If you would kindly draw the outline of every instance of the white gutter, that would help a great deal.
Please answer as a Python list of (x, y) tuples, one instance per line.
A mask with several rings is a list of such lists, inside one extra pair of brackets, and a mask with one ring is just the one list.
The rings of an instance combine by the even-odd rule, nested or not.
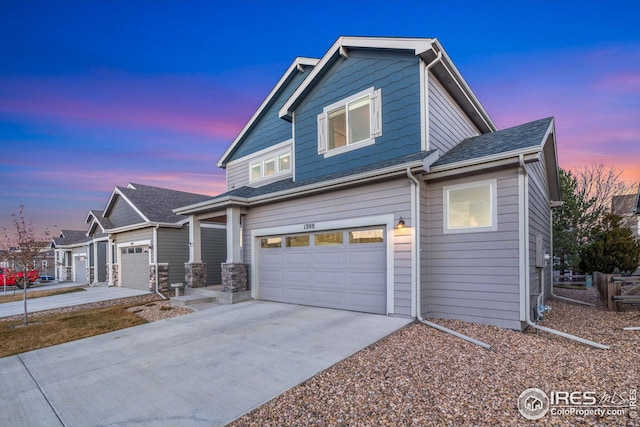
[(524, 270), (524, 281), (525, 299), (526, 303), (525, 308), (525, 318), (528, 325), (538, 330), (561, 336), (588, 345), (601, 349), (609, 349), (609, 346), (592, 341), (560, 331), (538, 325), (531, 321), (531, 301), (528, 252), (529, 246), (529, 221), (527, 213), (529, 208), (528, 197), (528, 191), (529, 177), (525, 167), (524, 156), (520, 155), (519, 191), (519, 221), (522, 232), (524, 230), (520, 243), (524, 249), (520, 251), (521, 258), (520, 260), (521, 266)]
[(158, 237), (158, 229), (160, 226), (158, 223), (153, 229), (153, 253), (155, 268), (155, 293), (162, 297), (163, 299), (167, 299), (159, 290), (159, 270), (158, 272), (159, 265), (157, 257)]
[(412, 253), (412, 281), (415, 289), (416, 301), (416, 312), (417, 318), (421, 323), (470, 342), (486, 349), (491, 349), (490, 345), (455, 331), (426, 320), (422, 317), (421, 302), (421, 284), (420, 241), (420, 182), (412, 173), (409, 166), (406, 170), (407, 176), (411, 182), (412, 191), (411, 204), (412, 214), (414, 225), (415, 244)]
[(321, 181), (311, 184), (249, 198), (231, 196), (227, 196), (182, 207), (173, 210), (174, 213), (182, 215), (196, 214), (203, 210), (208, 210), (225, 208), (231, 203), (241, 206), (255, 206), (262, 203), (268, 203), (289, 198), (313, 194), (318, 191), (325, 191), (329, 189), (334, 189), (356, 184), (366, 183), (367, 181), (404, 175), (404, 167), (418, 167), (423, 164), (423, 160), (417, 160), (410, 163), (401, 164), (359, 174), (348, 176), (327, 181)]
[(425, 66), (420, 68), (420, 78), (425, 82), (420, 86), (424, 88), (420, 93), (421, 103), (425, 108), (425, 112), (421, 116), (423, 119), (421, 125), (421, 133), (423, 144), (422, 149), (426, 151), (430, 150), (429, 122), (430, 118), (429, 97), (429, 71), (442, 57), (442, 52), (440, 49), (436, 56), (429, 64), (425, 64)]

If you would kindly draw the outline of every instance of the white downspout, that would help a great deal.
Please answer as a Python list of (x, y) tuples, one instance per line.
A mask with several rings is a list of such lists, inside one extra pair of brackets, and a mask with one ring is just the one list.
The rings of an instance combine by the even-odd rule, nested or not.
[(490, 345), (478, 340), (429, 321), (423, 318), (421, 307), (421, 284), (420, 235), (420, 182), (412, 173), (409, 167), (406, 168), (407, 175), (411, 182), (412, 192), (412, 215), (414, 224), (415, 242), (415, 248), (412, 254), (412, 278), (416, 296), (416, 310), (417, 318), (421, 323), (470, 342), (486, 349), (491, 349)]
[(525, 315), (526, 323), (535, 329), (561, 336), (591, 346), (602, 349), (609, 349), (609, 346), (592, 341), (560, 331), (538, 325), (531, 321), (531, 313), (529, 263), (529, 258), (528, 254), (529, 246), (529, 224), (527, 212), (528, 212), (528, 184), (529, 180), (524, 161), (524, 155), (519, 155), (520, 169), (523, 179), (523, 185), (520, 189), (520, 202), (519, 204), (520, 226), (524, 228), (524, 242), (520, 242), (525, 248), (523, 259), (519, 261), (524, 264), (525, 273), (524, 277), (525, 299), (526, 300)]
[[(564, 300), (572, 302), (589, 306), (595, 307), (595, 304), (583, 301), (573, 299), (566, 297), (561, 296), (554, 293), (553, 278), (553, 266), (550, 273), (551, 281), (551, 295), (555, 298)], [(551, 257), (553, 257), (553, 207), (550, 211), (550, 223), (552, 224), (551, 229)]]
[(421, 139), (423, 142), (422, 149), (426, 151), (431, 149), (430, 145), (429, 124), (430, 117), (429, 98), (429, 71), (442, 57), (442, 51), (439, 51), (434, 59), (428, 64), (420, 68), (420, 78), (423, 83), (423, 89), (420, 93), (421, 97), (421, 104), (425, 109), (421, 123)]
[(162, 297), (162, 299), (167, 299), (159, 290), (159, 273), (158, 271), (159, 265), (157, 257), (158, 237), (157, 230), (158, 232), (159, 225), (156, 225), (153, 229), (153, 255), (155, 267), (155, 293)]

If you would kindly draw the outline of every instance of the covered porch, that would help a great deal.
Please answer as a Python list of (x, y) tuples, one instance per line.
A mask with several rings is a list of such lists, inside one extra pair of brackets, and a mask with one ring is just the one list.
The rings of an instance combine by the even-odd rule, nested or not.
[[(228, 294), (243, 293), (249, 294), (248, 266), (243, 262), (242, 243), (242, 218), (246, 211), (246, 207), (236, 206), (195, 206), (181, 208), (179, 213), (189, 216), (189, 260), (185, 265), (185, 290), (191, 289), (204, 288), (207, 280), (206, 273), (206, 260), (203, 260), (202, 251), (202, 232), (203, 224), (210, 223), (226, 223), (226, 247), (227, 257), (226, 262), (221, 264), (221, 276), (220, 281), (221, 285), (216, 287), (215, 291)], [(226, 299), (219, 296), (217, 299)]]

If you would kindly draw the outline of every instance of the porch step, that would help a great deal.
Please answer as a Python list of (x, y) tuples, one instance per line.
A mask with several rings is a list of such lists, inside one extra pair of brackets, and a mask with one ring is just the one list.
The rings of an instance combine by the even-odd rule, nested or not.
[(211, 296), (201, 295), (183, 295), (185, 296), (171, 297), (170, 301), (172, 306), (186, 306), (204, 303), (210, 303), (215, 301), (215, 297)]

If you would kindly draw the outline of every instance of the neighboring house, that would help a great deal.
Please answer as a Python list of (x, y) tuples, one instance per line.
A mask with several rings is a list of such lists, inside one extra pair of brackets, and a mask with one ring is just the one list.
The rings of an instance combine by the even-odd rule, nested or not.
[(105, 230), (112, 226), (108, 219), (103, 217), (103, 211), (99, 210), (90, 210), (85, 221), (90, 226), (87, 234), (92, 240), (90, 247), (90, 261), (89, 266), (90, 270), (91, 282), (97, 284), (108, 283), (108, 278), (109, 266), (107, 262), (107, 258), (108, 236)]
[[(195, 194), (150, 186), (130, 183), (125, 187), (115, 187), (103, 211), (91, 210), (86, 220), (90, 225), (89, 230), (98, 268), (101, 262), (101, 244), (105, 241), (105, 263), (107, 267), (106, 280), (112, 285), (149, 290), (168, 290), (170, 283), (185, 283), (185, 265), (189, 257), (189, 246), (193, 244), (193, 240), (190, 236), (188, 218), (172, 211), (177, 207), (209, 200), (210, 196)], [(215, 285), (221, 283), (220, 268), (226, 257), (226, 224), (214, 222), (202, 225), (202, 236), (198, 235), (198, 244), (202, 244), (204, 257), (208, 262), (206, 271), (197, 271), (201, 276), (201, 285)]]
[(61, 281), (71, 281), (82, 284), (87, 284), (91, 283), (89, 271), (89, 265), (91, 238), (87, 236), (86, 231), (72, 230), (61, 230), (59, 236), (51, 241), (51, 247), (54, 251), (55, 267), (55, 279)]
[[(217, 163), (226, 170), (228, 191), (209, 200), (179, 208), (175, 212), (188, 216), (195, 233), (204, 221), (226, 221), (228, 254), (223, 270), (223, 283), (230, 292), (250, 289), (252, 298), (391, 315), (453, 318), (522, 330), (541, 287), (549, 294), (552, 272), (544, 256), (551, 253), (551, 207), (560, 201), (554, 118), (548, 118), (499, 131), (436, 39), (340, 37), (321, 59), (297, 58)], [(190, 264), (202, 265), (201, 248), (197, 244), (190, 246)]]
[(631, 229), (636, 239), (640, 240), (640, 187), (637, 193), (633, 194), (621, 195), (613, 196), (612, 199), (611, 212), (622, 217), (622, 224)]

